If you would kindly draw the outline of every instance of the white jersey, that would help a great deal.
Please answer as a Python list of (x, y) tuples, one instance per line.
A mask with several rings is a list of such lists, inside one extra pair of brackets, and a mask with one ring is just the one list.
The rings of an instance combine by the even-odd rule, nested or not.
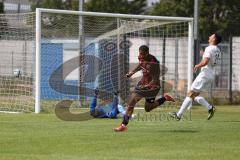
[(204, 52), (203, 57), (204, 58), (208, 58), (210, 59), (208, 64), (200, 69), (202, 70), (200, 71), (204, 71), (209, 73), (213, 75), (214, 73), (214, 67), (219, 63), (220, 59), (221, 52), (220, 52), (219, 48), (215, 45), (211, 45), (207, 47), (206, 48)]
[(210, 59), (208, 64), (205, 66), (201, 68), (201, 71), (192, 84), (191, 89), (191, 90), (196, 92), (199, 93), (206, 90), (210, 88), (214, 78), (214, 67), (219, 63), (220, 57), (221, 52), (220, 51), (218, 47), (214, 45), (209, 45), (205, 50), (204, 55), (203, 53), (203, 58), (207, 58), (206, 57)]

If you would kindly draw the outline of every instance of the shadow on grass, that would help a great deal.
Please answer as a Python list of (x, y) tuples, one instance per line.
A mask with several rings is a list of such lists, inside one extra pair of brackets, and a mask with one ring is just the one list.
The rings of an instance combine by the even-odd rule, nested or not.
[(178, 133), (198, 133), (201, 131), (197, 130), (161, 130), (158, 132), (165, 132)]
[(227, 123), (240, 123), (240, 119), (239, 121), (237, 120), (231, 120), (233, 121), (229, 120), (225, 120), (227, 121), (216, 121), (214, 122)]

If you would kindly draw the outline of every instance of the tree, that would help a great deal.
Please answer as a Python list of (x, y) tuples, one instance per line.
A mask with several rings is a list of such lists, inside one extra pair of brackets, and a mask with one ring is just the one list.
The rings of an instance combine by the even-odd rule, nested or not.
[(41, 0), (43, 1), (38, 0), (36, 1), (32, 0), (32, 7), (31, 5), (32, 11), (35, 11), (36, 8), (43, 8), (58, 9), (63, 9), (63, 1), (61, 0)]
[[(199, 20), (199, 37), (202, 42), (207, 42), (209, 34), (216, 32), (222, 34), (224, 39), (227, 39), (230, 34), (232, 34), (236, 36), (240, 36), (240, 22), (239, 24), (240, 18), (240, 4), (238, 0), (201, 0), (199, 4), (199, 13), (200, 11)], [(161, 2), (155, 6), (153, 10), (148, 13), (154, 15), (167, 16), (174, 16), (193, 17), (194, 9), (194, 0), (161, 0)]]
[(77, 0), (67, 0), (63, 3), (64, 7), (62, 7), (66, 10), (70, 10), (68, 9), (73, 10), (79, 10), (79, 3), (78, 5), (79, 1)]
[[(90, 0), (84, 4), (84, 10), (88, 11), (97, 12), (119, 13), (123, 13), (128, 14), (128, 13), (135, 14), (143, 13), (144, 11), (144, 7), (146, 7), (146, 0), (135, 0), (131, 1), (125, 0)], [(44, 8), (57, 9), (74, 10), (78, 10), (78, 5), (79, 1), (77, 0), (41, 0), (43, 1), (37, 0), (32, 0), (32, 11), (35, 11), (36, 8)]]
[(2, 2), (0, 2), (0, 13), (4, 13), (4, 3)]
[(0, 39), (4, 39), (3, 38), (6, 33), (7, 26), (7, 22), (5, 17), (4, 14), (1, 14), (2, 13), (4, 13), (4, 3), (2, 2), (0, 2), (0, 35)]
[(239, 31), (240, 25), (240, 5), (238, 0), (230, 0), (232, 1), (226, 0), (204, 0), (200, 5), (200, 15), (199, 22), (200, 24), (199, 29), (200, 33), (206, 37), (210, 33), (214, 32), (218, 32), (222, 34), (224, 39), (228, 39), (229, 35), (239, 36), (240, 34), (240, 29)]
[(170, 0), (172, 1), (166, 0), (161, 0), (161, 2), (157, 4), (156, 5), (153, 9), (153, 10), (149, 12), (149, 14), (163, 16), (171, 16), (188, 17), (192, 17), (194, 12), (194, 7), (193, 9), (194, 1), (192, 0)]
[(64, 0), (66, 1), (60, 0), (41, 0), (43, 1), (37, 0), (39, 1), (32, 0), (32, 7), (31, 5), (32, 11), (35, 11), (36, 8), (43, 8), (56, 9), (73, 10), (78, 10), (78, 0)]
[(98, 12), (115, 13), (133, 14), (139, 14), (144, 12), (144, 8), (146, 5), (146, 1), (144, 0), (135, 0), (131, 1), (125, 0), (91, 0), (85, 4), (85, 10), (87, 11)]

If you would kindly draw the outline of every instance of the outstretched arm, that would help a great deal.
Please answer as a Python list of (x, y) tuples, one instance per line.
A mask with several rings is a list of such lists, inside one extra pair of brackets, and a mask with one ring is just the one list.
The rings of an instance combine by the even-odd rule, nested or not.
[(125, 75), (128, 77), (129, 78), (134, 74), (140, 70), (141, 70), (141, 67), (139, 63), (135, 68), (136, 69), (134, 69)]
[(193, 71), (194, 69), (194, 73), (195, 72), (199, 69), (205, 66), (209, 63), (210, 59), (211, 58), (205, 57), (199, 64), (195, 65)]

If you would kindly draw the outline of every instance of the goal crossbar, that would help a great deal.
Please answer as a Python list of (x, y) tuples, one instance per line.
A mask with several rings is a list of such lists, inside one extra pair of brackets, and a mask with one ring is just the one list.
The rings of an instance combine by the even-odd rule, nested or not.
[(105, 17), (122, 18), (126, 18), (143, 19), (158, 20), (175, 21), (180, 21), (193, 22), (193, 18), (187, 17), (175, 17), (161, 16), (157, 16), (141, 15), (125, 14), (107, 13), (91, 12), (81, 11), (77, 11), (63, 10), (53, 9), (37, 8), (36, 11), (37, 12), (53, 13), (70, 14), (74, 15), (89, 16)]

